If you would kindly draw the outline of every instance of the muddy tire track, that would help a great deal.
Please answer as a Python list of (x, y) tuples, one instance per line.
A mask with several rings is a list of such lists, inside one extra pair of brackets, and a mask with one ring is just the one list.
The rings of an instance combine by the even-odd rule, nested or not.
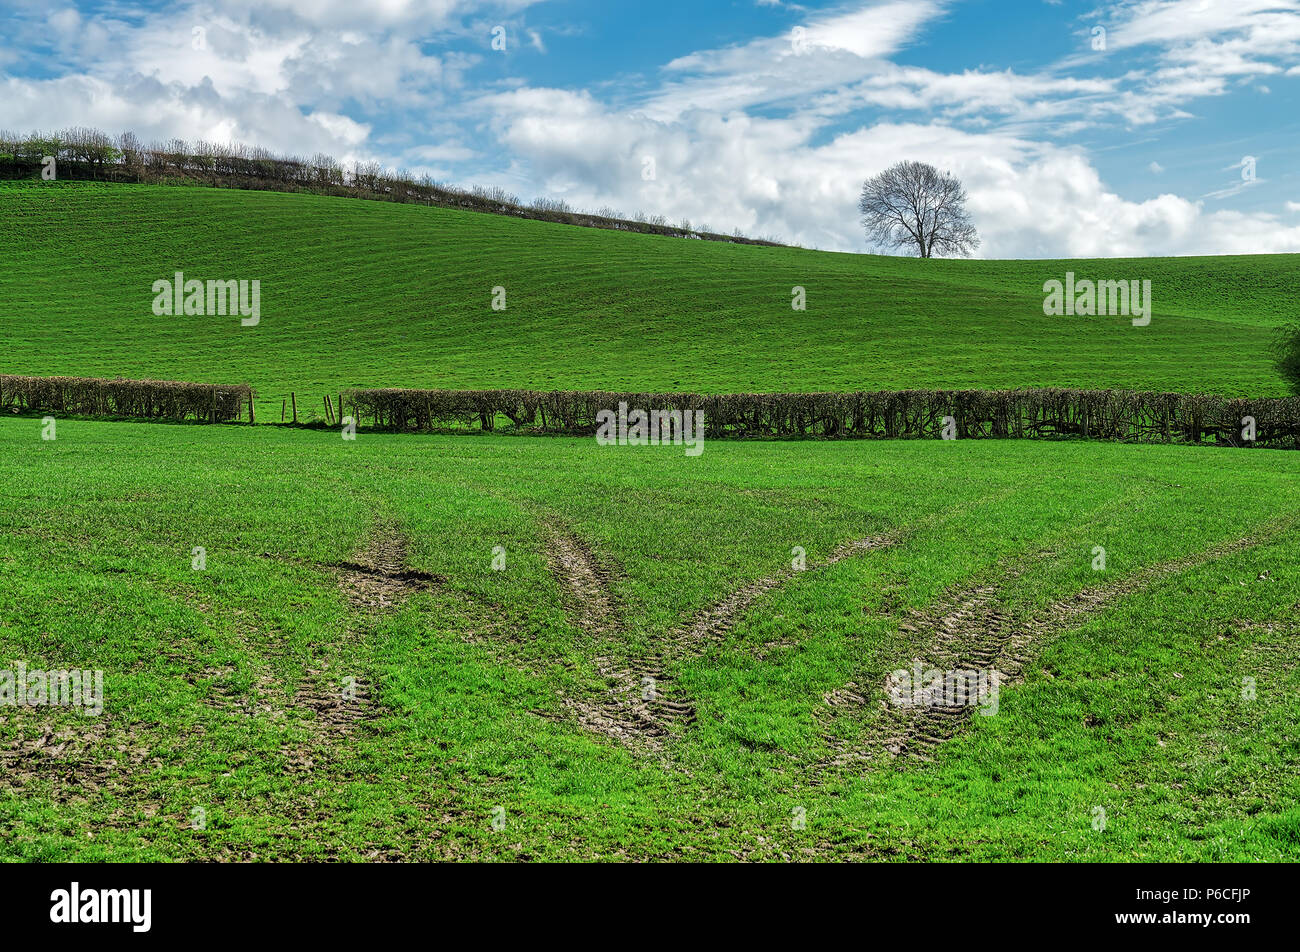
[(0, 788), (24, 795), (32, 787), (50, 786), (49, 797), (58, 804), (93, 801), (108, 792), (130, 806), (155, 811), (159, 807), (146, 798), (139, 779), (146, 771), (162, 767), (162, 762), (137, 737), (113, 724), (111, 715), (104, 714), (94, 717), (59, 717), (41, 709), (14, 708), (0, 718), (0, 725), (18, 729), (0, 745)]
[(552, 575), (558, 581), (578, 625), (587, 634), (600, 639), (622, 629), (622, 624), (611, 589), (613, 573), (599, 563), (589, 546), (577, 536), (552, 523), (545, 526), (547, 536), (546, 559)]
[[(792, 568), (752, 582), (696, 614), (690, 621), (665, 635), (656, 646), (630, 658), (599, 649), (593, 661), (604, 688), (591, 699), (564, 698), (564, 705), (581, 725), (638, 751), (662, 752), (665, 741), (674, 731), (691, 726), (697, 719), (695, 705), (673, 679), (672, 670), (679, 663), (700, 656), (725, 639), (756, 600), (804, 572)], [(583, 629), (599, 644), (612, 646), (610, 637), (624, 632), (607, 574), (601, 570), (587, 546), (571, 535), (551, 525), (552, 542), (547, 559), (563, 588), (574, 597)], [(894, 537), (882, 536), (842, 543), (823, 560), (808, 567), (807, 572), (823, 569), (851, 557), (893, 544)]]
[[(306, 710), (313, 715), (308, 724), (312, 736), (308, 748), (328, 739), (340, 740), (379, 716), (362, 677), (345, 677), (330, 670), (335, 661), (328, 655), (308, 664), (288, 704), (283, 684), (264, 669), (253, 673), (252, 694), (236, 694), (228, 684), (232, 669), (207, 669), (203, 673), (213, 680), (206, 703), (218, 710), (282, 722), (288, 709)], [(409, 568), (406, 564), (408, 544), (396, 524), (382, 521), (373, 528), (363, 548), (348, 560), (322, 566), (333, 575), (352, 612), (360, 617), (360, 623), (349, 622), (343, 645), (355, 643), (371, 620), (397, 608), (413, 594), (446, 581), (443, 577)], [(265, 657), (268, 647), (257, 628), (241, 624), (239, 635), (249, 657)], [(283, 748), (293, 769), (308, 769), (314, 759), (304, 747)], [(340, 645), (323, 644), (320, 648), (335, 649)], [(211, 606), (199, 605), (206, 612)]]
[[(349, 625), (348, 642), (355, 642), (374, 618), (397, 609), (410, 595), (447, 581), (442, 577), (407, 567), (408, 544), (400, 529), (392, 522), (380, 522), (373, 529), (364, 548), (350, 560), (333, 566), (340, 588), (352, 609), (364, 617), (361, 625)], [(294, 706), (313, 712), (312, 733), (315, 745), (340, 743), (379, 717), (380, 712), (364, 677), (343, 674), (335, 670), (337, 663), (326, 658), (308, 667), (294, 695)], [(311, 761), (309, 752), (299, 751), (300, 760)]]
[[(1145, 590), (1159, 582), (1228, 555), (1255, 547), (1285, 528), (1275, 524), (1254, 535), (1218, 544), (1194, 554), (1142, 568), (1117, 582), (1083, 590), (1019, 618), (1004, 609), (1001, 597), (1005, 589), (1052, 555), (1041, 551), (1037, 559), (1021, 560), (1006, 570), (996, 581), (982, 583), (962, 590), (928, 613), (914, 613), (899, 625), (901, 632), (930, 632), (930, 638), (922, 657), (913, 658), (903, 669), (918, 664), (929, 671), (997, 671), (999, 688), (1021, 682), (1036, 648), (1075, 628), (1123, 598)], [(862, 742), (853, 745), (827, 738), (833, 753), (822, 764), (837, 766), (878, 762), (883, 752), (904, 767), (908, 762), (932, 760), (939, 746), (956, 736), (977, 713), (979, 699), (969, 694), (969, 685), (956, 683), (955, 703), (899, 705), (877, 695), (889, 693), (888, 682), (877, 691), (863, 689), (854, 681), (823, 696), (829, 709), (861, 710), (866, 717), (871, 709), (868, 696), (876, 694), (880, 712)]]
[[(336, 748), (359, 732), (370, 730), (382, 714), (362, 665), (347, 657), (364, 639), (366, 630), (381, 616), (396, 609), (410, 596), (446, 581), (443, 577), (409, 568), (406, 563), (408, 544), (397, 524), (384, 521), (374, 525), (363, 547), (348, 560), (322, 566), (312, 565), (333, 575), (351, 611), (343, 639), (319, 644), (314, 658), (306, 664), (291, 697), (282, 681), (263, 668), (253, 673), (250, 695), (237, 694), (227, 685), (231, 669), (204, 671), (206, 675), (215, 676), (205, 703), (227, 713), (258, 717), (270, 723), (282, 724), (289, 718), (304, 726), (308, 736), (280, 746), (289, 772), (314, 777)], [(247, 656), (266, 659), (268, 643), (255, 628), (241, 626), (240, 635)], [(281, 648), (276, 651), (282, 667), (295, 668), (300, 662), (288, 663)]]
[[(657, 691), (624, 691), (628, 683), (640, 684), (642, 676), (634, 667), (626, 667), (606, 656), (603, 650), (627, 633), (612, 585), (616, 572), (603, 564), (585, 541), (553, 519), (543, 522), (546, 562), (559, 587), (572, 621), (590, 641), (596, 654), (593, 664), (602, 683), (600, 689), (585, 697), (563, 696), (561, 702), (570, 716), (586, 729), (605, 736), (639, 753), (660, 753), (668, 730), (658, 712), (661, 702)], [(662, 664), (651, 661), (650, 667), (662, 674)]]
[[(233, 612), (236, 641), (253, 669), (243, 679), (232, 665), (202, 667), (182, 676), (194, 687), (197, 701), (220, 716), (255, 718), (280, 733), (279, 748), (285, 772), (298, 780), (297, 792), (275, 809), (306, 838), (323, 824), (319, 798), (345, 771), (338, 751), (355, 735), (372, 730), (383, 712), (361, 665), (352, 660), (374, 618), (398, 607), (408, 596), (444, 581), (441, 577), (406, 567), (406, 541), (395, 526), (384, 524), (374, 530), (364, 547), (348, 561), (331, 564), (298, 563), (334, 576), (352, 612), (343, 637), (317, 645), (313, 662), (291, 661), (276, 637)], [(0, 740), (0, 789), (49, 798), (53, 803), (95, 803), (109, 794), (120, 803), (104, 820), (108, 825), (138, 831), (143, 818), (155, 817), (164, 809), (154, 773), (169, 769), (157, 750), (175, 744), (175, 734), (159, 741), (153, 729), (121, 723), (109, 711), (85, 721), (53, 717), (49, 712), (19, 708), (7, 714), (0, 706), (0, 727), (7, 728)], [(298, 850), (251, 850), (234, 846), (205, 857), (216, 861), (299, 858)], [(283, 680), (264, 665), (269, 658), (281, 663), (272, 667), (298, 669), (302, 675), (292, 697)], [(215, 611), (201, 592), (189, 590), (179, 599), (207, 616)], [(202, 718), (186, 730), (185, 742), (202, 744), (212, 725)], [(370, 852), (369, 859), (401, 859), (401, 851), (385, 846)], [(207, 787), (207, 777), (196, 776), (191, 786), (197, 791)], [(265, 803), (249, 801), (253, 810), (266, 810)], [(179, 816), (175, 821), (188, 828), (190, 816)], [(320, 859), (314, 851), (304, 858)]]
[[(762, 596), (804, 572), (791, 568), (751, 583), (696, 614), (690, 621), (663, 636), (658, 646), (630, 658), (598, 649), (593, 662), (604, 688), (593, 697), (563, 697), (563, 706), (582, 726), (638, 751), (660, 752), (675, 726), (688, 726), (696, 721), (695, 705), (673, 681), (671, 671), (676, 664), (701, 655), (726, 637), (742, 615)], [(553, 575), (577, 606), (576, 612), (584, 631), (600, 643), (611, 644), (617, 636), (625, 634), (609, 584), (611, 575), (601, 568), (588, 546), (544, 513), (535, 511), (551, 541), (546, 554)], [(990, 498), (953, 509), (937, 509), (913, 523), (880, 535), (841, 543), (823, 560), (804, 571), (814, 571), (877, 549), (893, 546), (926, 528), (955, 519), (972, 508), (1002, 500), (1014, 492), (1009, 489)]]
[(372, 533), (365, 548), (350, 561), (338, 563), (334, 568), (338, 575), (340, 586), (353, 609), (368, 612), (390, 611), (414, 593), (446, 581), (443, 577), (407, 568), (407, 542), (397, 526), (391, 523), (380, 523)]
[(896, 544), (896, 537), (883, 535), (844, 543), (835, 548), (826, 558), (801, 570), (790, 568), (751, 583), (696, 614), (690, 622), (667, 635), (654, 659), (666, 657), (676, 661), (697, 657), (725, 639), (751, 607), (763, 596), (801, 575), (826, 569), (849, 558)]
[[(323, 567), (333, 575), (350, 609), (342, 637), (321, 643), (308, 662), (287, 706), (306, 735), (281, 746), (286, 772), (298, 778), (301, 794), (290, 806), (302, 836), (320, 841), (315, 831), (323, 828), (322, 803), (332, 785), (358, 777), (369, 779), (365, 758), (349, 761), (344, 755), (353, 740), (378, 734), (385, 711), (377, 696), (375, 680), (367, 662), (367, 640), (379, 619), (395, 611), (412, 595), (445, 583), (444, 577), (413, 569), (407, 564), (408, 543), (400, 528), (391, 521), (380, 521), (373, 527), (363, 547), (348, 560)], [(361, 850), (364, 860), (376, 862), (402, 861), (407, 856), (402, 844), (374, 839)], [(326, 855), (341, 857), (332, 845)]]

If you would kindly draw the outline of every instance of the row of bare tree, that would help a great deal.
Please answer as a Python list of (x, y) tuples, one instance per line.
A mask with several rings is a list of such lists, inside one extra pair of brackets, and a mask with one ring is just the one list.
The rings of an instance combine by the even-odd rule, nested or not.
[(45, 158), (54, 157), (58, 178), (160, 183), (185, 179), (232, 187), (289, 191), (306, 191), (459, 208), (592, 227), (749, 244), (776, 245), (776, 240), (749, 238), (737, 230), (729, 235), (714, 233), (706, 226), (696, 229), (687, 221), (675, 225), (663, 216), (638, 213), (629, 217), (608, 206), (592, 212), (575, 209), (562, 200), (542, 197), (528, 204), (499, 186), (463, 188), (437, 182), (429, 176), (388, 169), (375, 162), (341, 163), (329, 155), (281, 156), (263, 148), (176, 139), (144, 146), (131, 131), (114, 138), (94, 129), (74, 128), (57, 132), (22, 135), (0, 130), (0, 178), (23, 178), (39, 176)]

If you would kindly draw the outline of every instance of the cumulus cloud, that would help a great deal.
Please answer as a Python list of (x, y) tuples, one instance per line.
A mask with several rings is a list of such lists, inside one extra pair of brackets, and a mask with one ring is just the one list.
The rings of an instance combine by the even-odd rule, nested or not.
[[(1088, 152), (1068, 142), (1082, 133), (1186, 119), (1188, 104), (1275, 76), (1300, 76), (1300, 0), (1141, 0), (1111, 4), (1076, 22), (1107, 24), (1105, 56), (1079, 54), (1029, 72), (973, 66), (947, 71), (900, 62), (903, 54), (946, 20), (957, 0), (857, 0), (819, 11), (766, 2), (798, 29), (678, 56), (650, 83), (601, 84), (600, 92), (535, 86), (505, 70), (483, 85), (469, 79), (484, 68), (489, 27), (543, 0), (196, 0), (171, 7), (168, 16), (137, 17), (114, 5), (94, 14), (18, 0), (10, 44), (0, 46), (0, 85), (6, 124), (20, 129), (77, 124), (135, 131), (147, 140), (183, 137), (258, 144), (294, 154), (331, 153), (345, 161), (374, 159), (447, 178), (503, 185), (520, 194), (548, 193), (583, 208), (613, 206), (831, 249), (864, 250), (855, 204), (862, 180), (901, 158), (920, 159), (952, 171), (966, 183), (985, 256), (1131, 255), (1300, 250), (1300, 234), (1278, 213), (1232, 211), (1222, 205), (1245, 187), (1235, 179), (1195, 200), (1168, 193), (1122, 195), (1104, 182)], [(542, 30), (519, 23), (511, 31), (545, 53)], [(464, 39), (431, 53), (430, 36)], [(548, 35), (570, 35), (574, 27), (547, 26)]]
[[(813, 117), (772, 119), (694, 111), (673, 122), (612, 111), (589, 95), (561, 90), (523, 89), (485, 99), (495, 116), (497, 134), (515, 156), (524, 159), (546, 190), (588, 208), (604, 204), (708, 222), (717, 228), (776, 234), (803, 245), (842, 250), (867, 250), (857, 221), (856, 202), (863, 180), (905, 155), (954, 172), (967, 186), (971, 211), (983, 239), (981, 254), (988, 257), (1127, 256), (1300, 250), (1300, 228), (1282, 226), (1275, 215), (1208, 212), (1202, 203), (1165, 193), (1140, 201), (1127, 200), (1108, 188), (1083, 151), (999, 132), (971, 132), (941, 123), (880, 123), (815, 143), (820, 124)], [(654, 178), (644, 179), (645, 158), (654, 159)]]
[(252, 97), (222, 98), (207, 81), (191, 87), (140, 76), (127, 83), (109, 82), (94, 77), (70, 76), (47, 80), (0, 79), (0, 97), (6, 102), (6, 123), (19, 131), (51, 127), (50, 116), (58, 116), (58, 126), (90, 126), (113, 132), (129, 129), (147, 141), (163, 141), (174, 137), (222, 142), (259, 143), (294, 154), (332, 153), (349, 161), (367, 154), (368, 126), (341, 114), (320, 110), (306, 112), (280, 98)]
[(465, 33), (464, 17), (511, 15), (539, 0), (380, 0), (366, 4), (337, 0), (197, 0), (173, 6), (166, 15), (138, 16), (111, 6), (92, 15), (67, 6), (48, 13), (35, 3), (20, 3), (12, 18), (12, 42), (24, 52), (10, 56), (13, 66), (39, 59), (41, 68), (0, 77), (7, 125), (21, 129), (80, 124), (115, 132), (129, 129), (147, 140), (178, 138), (245, 142), (293, 154), (331, 153), (345, 161), (393, 158), (372, 141), (372, 115), (388, 120), (404, 111), (427, 112), (443, 108), (477, 58), (475, 51), (435, 55), (424, 51), (421, 37)]

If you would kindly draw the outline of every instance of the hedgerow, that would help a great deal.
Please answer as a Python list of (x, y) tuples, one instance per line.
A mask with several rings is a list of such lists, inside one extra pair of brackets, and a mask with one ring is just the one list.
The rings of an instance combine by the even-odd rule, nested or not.
[[(1300, 397), (1250, 399), (1203, 395), (1112, 390), (1042, 389), (1010, 390), (914, 390), (832, 393), (664, 394), (591, 391), (475, 390), (349, 389), (341, 394), (344, 410), (358, 425), (403, 432), (494, 431), (504, 424), (524, 433), (594, 435), (601, 411), (697, 411), (703, 414), (706, 438), (865, 439), (906, 438), (1082, 438), (1122, 442), (1185, 443), (1300, 448)], [(0, 410), (229, 423), (249, 417), (253, 392), (248, 385), (229, 386), (166, 381), (0, 375)]]
[(86, 416), (103, 416), (184, 421), (188, 419), (211, 422), (230, 422), (242, 419), (253, 397), (252, 389), (246, 384), (229, 386), (169, 381), (0, 375), (0, 409), (12, 412), (44, 412)]
[[(430, 431), (463, 428), (492, 431), (503, 416), (517, 428), (546, 433), (588, 435), (595, 432), (600, 410), (617, 410), (620, 404), (639, 410), (702, 410), (708, 438), (942, 438), (946, 430), (956, 438), (1086, 438), (1117, 441), (1300, 447), (1300, 398), (1230, 398), (1218, 396), (1109, 390), (1045, 389), (1007, 390), (915, 390), (836, 393), (660, 394), (590, 391), (356, 389), (343, 393), (359, 423), (399, 431)], [(1244, 435), (1253, 428), (1254, 440)]]

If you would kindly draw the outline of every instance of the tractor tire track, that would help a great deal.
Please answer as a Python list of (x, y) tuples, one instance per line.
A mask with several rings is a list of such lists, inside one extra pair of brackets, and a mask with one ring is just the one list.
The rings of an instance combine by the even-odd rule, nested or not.
[[(592, 660), (602, 683), (601, 689), (588, 697), (563, 696), (561, 700), (566, 710), (584, 729), (609, 737), (622, 745), (641, 753), (660, 753), (668, 730), (656, 710), (663, 704), (656, 691), (627, 691), (626, 684), (641, 684), (640, 666), (624, 667), (600, 651), (626, 632), (612, 584), (616, 573), (603, 565), (586, 542), (552, 519), (543, 522), (545, 538), (545, 560), (566, 602), (571, 619), (600, 653)], [(650, 667), (661, 677), (663, 666), (652, 661)]]
[(553, 577), (559, 582), (579, 626), (584, 632), (594, 637), (603, 638), (621, 629), (622, 625), (611, 588), (612, 573), (600, 564), (591, 550), (583, 540), (554, 524), (547, 524), (546, 560)]
[[(365, 547), (349, 561), (339, 563), (332, 567), (337, 576), (339, 586), (352, 609), (370, 619), (394, 610), (415, 593), (446, 581), (443, 577), (409, 568), (406, 564), (408, 545), (399, 528), (391, 522), (381, 522), (372, 530)], [(363, 678), (337, 675), (332, 669), (332, 662), (327, 658), (308, 667), (294, 695), (294, 705), (313, 712), (312, 733), (315, 744), (341, 742), (379, 717), (380, 713)], [(299, 759), (310, 766), (311, 751), (302, 751)], [(349, 626), (349, 640), (358, 635), (358, 626)]]
[[(688, 623), (667, 634), (656, 647), (629, 658), (601, 651), (592, 661), (603, 683), (603, 690), (589, 699), (564, 698), (565, 706), (583, 727), (608, 736), (629, 748), (659, 753), (674, 730), (691, 726), (697, 718), (695, 706), (675, 682), (670, 671), (678, 663), (702, 655), (727, 636), (747, 610), (764, 595), (802, 573), (791, 568), (746, 585), (695, 615)], [(547, 561), (558, 581), (576, 606), (575, 612), (583, 630), (599, 644), (611, 644), (610, 636), (624, 631), (609, 585), (609, 574), (603, 571), (586, 545), (570, 534), (551, 524)], [(894, 537), (882, 536), (842, 543), (824, 560), (809, 567), (807, 571), (822, 569), (854, 556), (895, 543)]]
[[(903, 632), (931, 631), (931, 641), (923, 656), (911, 662), (939, 672), (968, 671), (998, 672), (998, 688), (1021, 682), (1035, 648), (1078, 626), (1124, 597), (1144, 591), (1159, 582), (1218, 559), (1257, 546), (1287, 526), (1275, 523), (1253, 535), (1212, 546), (1200, 552), (1146, 567), (1112, 584), (1086, 589), (1018, 619), (1005, 612), (1000, 597), (1005, 589), (1045, 559), (1017, 562), (994, 582), (975, 585), (948, 599), (938, 611), (913, 616), (899, 625)], [(882, 713), (868, 731), (865, 743), (852, 746), (829, 741), (833, 752), (822, 765), (842, 766), (878, 760), (883, 750), (901, 764), (932, 761), (938, 747), (958, 734), (975, 714), (978, 699), (969, 694), (969, 685), (956, 681), (956, 696), (945, 699), (949, 703), (901, 705), (881, 700)], [(851, 682), (822, 698), (830, 708), (867, 708), (859, 684)], [(890, 684), (882, 686), (888, 696)]]
[(391, 523), (381, 523), (373, 532), (365, 549), (356, 555), (352, 561), (338, 563), (333, 567), (337, 573), (340, 587), (353, 609), (371, 613), (392, 610), (412, 594), (435, 584), (445, 582), (445, 578), (406, 567), (407, 543), (399, 529)]
[[(629, 658), (602, 651), (592, 660), (604, 687), (594, 698), (563, 697), (562, 702), (573, 718), (586, 729), (604, 735), (633, 750), (660, 752), (674, 725), (689, 726), (697, 720), (694, 703), (677, 691), (669, 672), (675, 663), (700, 655), (725, 638), (743, 614), (763, 595), (802, 573), (791, 568), (742, 587), (665, 636), (658, 647)], [(588, 546), (543, 512), (534, 511), (548, 537), (546, 561), (571, 603), (585, 633), (606, 644), (624, 631), (609, 584), (611, 575), (600, 567)], [(926, 528), (955, 519), (971, 509), (1003, 500), (1014, 492), (1009, 489), (978, 502), (952, 509), (937, 509), (911, 524), (882, 535), (841, 543), (823, 561), (808, 568), (813, 571), (875, 549), (892, 546)]]
[[(324, 656), (306, 666), (292, 699), (283, 682), (262, 665), (272, 655), (286, 667), (288, 658), (271, 633), (258, 628), (237, 609), (233, 622), (237, 643), (254, 669), (243, 679), (232, 666), (200, 668), (185, 676), (200, 703), (219, 716), (256, 718), (280, 733), (278, 745), (286, 773), (300, 777), (303, 799), (287, 807), (290, 815), (310, 824), (314, 793), (339, 777), (338, 749), (360, 731), (369, 730), (382, 713), (362, 677), (347, 686), (335, 674), (339, 644), (325, 644)], [(98, 803), (108, 795), (117, 802), (106, 820), (109, 826), (137, 829), (142, 819), (166, 809), (151, 787), (153, 772), (168, 769), (156, 751), (175, 742), (174, 735), (162, 741), (150, 727), (125, 723), (107, 711), (92, 719), (52, 718), (48, 712), (22, 709), (6, 714), (0, 708), (0, 726), (7, 728), (0, 742), (0, 789), (22, 793), (39, 789), (55, 803)], [(410, 594), (442, 580), (405, 567), (406, 543), (395, 526), (380, 526), (353, 560), (329, 566), (352, 610), (373, 615), (395, 608)], [(215, 611), (200, 592), (188, 589), (178, 599), (207, 617)], [(186, 740), (201, 744), (209, 728), (202, 717), (186, 731)], [(214, 859), (247, 859), (249, 855), (224, 851)], [(358, 635), (355, 622), (348, 627), (349, 643)], [(177, 818), (187, 826), (189, 816)]]
[(158, 812), (159, 804), (149, 791), (143, 777), (165, 765), (156, 754), (156, 738), (119, 723), (107, 712), (93, 718), (60, 716), (43, 709), (17, 707), (0, 716), (0, 726), (6, 729), (0, 741), (0, 791), (22, 797), (40, 796), (60, 805), (94, 802), (109, 794), (121, 804), (110, 820), (112, 826), (132, 827), (132, 811)]
[[(319, 825), (320, 803), (334, 785), (356, 779), (371, 780), (365, 759), (349, 760), (346, 755), (358, 738), (377, 735), (385, 710), (377, 695), (375, 680), (367, 669), (365, 641), (380, 618), (399, 609), (412, 595), (445, 583), (446, 578), (408, 567), (408, 541), (397, 524), (383, 519), (374, 525), (362, 549), (347, 560), (327, 566), (351, 610), (343, 638), (320, 645), (324, 649), (306, 664), (288, 707), (308, 716), (299, 722), (307, 735), (279, 748), (286, 761), (286, 772), (298, 778), (302, 796), (289, 807), (307, 832)], [(405, 849), (399, 842), (377, 840), (367, 844), (367, 861), (389, 862), (407, 859)]]

